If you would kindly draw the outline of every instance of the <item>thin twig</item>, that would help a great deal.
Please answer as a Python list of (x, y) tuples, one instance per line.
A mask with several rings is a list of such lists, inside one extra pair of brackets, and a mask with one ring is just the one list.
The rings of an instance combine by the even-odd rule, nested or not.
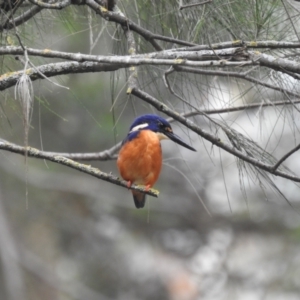
[(273, 171), (276, 171), (281, 164), (290, 156), (295, 152), (300, 149), (300, 144), (298, 145), (287, 153), (279, 160), (278, 161), (273, 167)]
[(247, 75), (248, 71), (244, 72), (240, 72), (213, 70), (209, 70), (197, 68), (178, 66), (174, 66), (175, 71), (186, 72), (196, 74), (227, 77), (231, 77), (243, 79), (250, 82), (278, 91), (290, 96), (292, 96), (296, 98), (299, 98), (300, 94), (292, 92), (286, 89), (264, 82), (261, 80)]
[(296, 100), (288, 101), (275, 101), (264, 103), (253, 103), (237, 106), (224, 108), (216, 109), (202, 109), (199, 114), (199, 110), (194, 110), (188, 113), (183, 114), (185, 117), (189, 117), (199, 115), (208, 114), (206, 115), (227, 113), (252, 109), (264, 107), (269, 107), (287, 105), (300, 104), (300, 99)]

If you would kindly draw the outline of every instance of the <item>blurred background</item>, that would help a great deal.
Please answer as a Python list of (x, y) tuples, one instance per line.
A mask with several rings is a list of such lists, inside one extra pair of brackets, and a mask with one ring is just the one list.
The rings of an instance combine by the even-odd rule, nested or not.
[[(300, 299), (300, 234), (299, 185), (281, 178), (262, 179), (250, 168), (245, 168), (233, 157), (174, 122), (172, 126), (175, 132), (194, 146), (198, 152), (192, 152), (169, 141), (162, 141), (164, 159), (162, 172), (155, 186), (160, 192), (159, 199), (149, 197), (144, 209), (135, 209), (130, 191), (79, 172), (47, 161), (29, 158), (27, 167), (23, 156), (4, 151), (0, 152), (0, 299), (14, 300), (117, 299), (123, 300), (148, 299), (190, 300), (197, 299), (291, 300)], [(33, 83), (35, 98), (28, 145), (47, 151), (79, 153), (102, 151), (113, 146), (125, 137), (134, 118), (142, 113), (157, 113), (154, 108), (138, 99), (126, 95), (127, 83), (126, 69), (112, 73), (73, 74), (50, 79), (70, 89), (59, 87), (44, 79)], [(178, 11), (180, 1), (120, 1), (118, 5), (121, 11), (141, 26), (157, 33), (200, 44), (223, 42), (237, 39), (291, 41), (297, 40), (299, 17), (298, 7), (284, 1), (219, 1), (187, 10)], [(121, 28), (102, 19), (85, 6), (71, 6), (61, 10), (44, 10), (18, 29), (25, 45), (35, 48), (106, 55), (127, 54), (126, 41)], [(213, 114), (212, 118), (230, 126), (254, 141), (278, 159), (299, 143), (299, 113), (297, 105), (249, 109), (231, 113)], [(263, 101), (286, 100), (287, 95), (248, 82), (228, 77), (178, 74), (171, 78), (174, 89), (190, 103), (201, 109), (216, 109)], [(21, 107), (14, 97), (14, 87), (2, 92), (0, 106), (1, 138), (20, 145), (25, 144)], [(189, 111), (190, 107), (172, 95), (163, 83), (162, 77), (167, 68), (149, 66), (138, 68), (138, 80), (141, 87), (180, 113)], [(298, 80), (261, 68), (252, 71), (259, 78), (283, 86), (295, 93), (299, 93)], [(2, 73), (23, 69), (23, 65), (12, 56), (0, 56)], [(117, 175), (116, 160), (87, 162), (93, 166)], [(190, 118), (204, 129), (213, 133), (218, 131), (202, 115)], [(284, 164), (298, 175), (300, 166), (299, 153), (295, 153)], [(2, 45), (18, 45), (13, 31), (2, 31)], [(137, 53), (155, 51), (148, 43), (136, 34)], [(30, 57), (35, 65), (50, 63), (54, 60)], [(297, 57), (299, 51), (295, 49), (279, 53), (288, 57)], [(171, 44), (161, 42), (167, 48), (172, 48)]]

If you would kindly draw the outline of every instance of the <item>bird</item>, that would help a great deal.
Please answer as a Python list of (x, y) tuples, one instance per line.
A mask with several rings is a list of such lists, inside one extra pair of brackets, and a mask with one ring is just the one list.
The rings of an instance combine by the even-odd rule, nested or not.
[[(172, 128), (168, 121), (158, 115), (152, 114), (146, 114), (136, 118), (132, 124), (126, 137), (123, 141), (117, 160), (117, 166), (121, 176), (127, 183), (128, 188), (130, 188), (132, 184), (143, 185), (147, 191), (154, 185), (158, 178), (162, 167), (162, 159), (161, 140), (169, 139), (182, 146), (190, 150), (197, 151), (185, 142), (173, 132)], [(135, 190), (131, 190), (136, 208), (143, 208), (146, 200), (146, 194)]]

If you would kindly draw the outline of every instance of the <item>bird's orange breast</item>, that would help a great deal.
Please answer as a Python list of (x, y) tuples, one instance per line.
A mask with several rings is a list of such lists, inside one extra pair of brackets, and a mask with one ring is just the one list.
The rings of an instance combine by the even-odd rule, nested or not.
[(161, 147), (159, 139), (155, 133), (149, 130), (141, 130), (138, 134), (136, 138), (126, 142), (121, 149), (118, 158), (117, 164), (121, 175), (124, 180), (129, 181), (136, 184), (149, 185), (151, 188), (157, 180), (161, 170), (162, 162), (162, 156)]

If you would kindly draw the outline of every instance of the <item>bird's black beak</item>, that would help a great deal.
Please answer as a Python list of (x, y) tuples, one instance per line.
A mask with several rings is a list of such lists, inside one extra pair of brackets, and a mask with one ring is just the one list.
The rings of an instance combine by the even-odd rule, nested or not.
[(172, 132), (168, 131), (165, 131), (164, 134), (170, 139), (176, 143), (184, 147), (193, 151), (196, 151), (196, 149), (195, 149), (186, 143), (178, 136)]

